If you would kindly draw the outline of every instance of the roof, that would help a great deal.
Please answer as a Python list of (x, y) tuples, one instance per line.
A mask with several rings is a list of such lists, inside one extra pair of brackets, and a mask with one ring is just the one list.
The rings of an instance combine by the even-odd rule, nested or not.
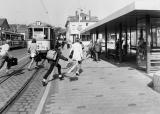
[(2, 26), (5, 20), (6, 22), (6, 19), (4, 18), (0, 18), (0, 26)]
[(81, 32), (82, 33), (84, 33), (88, 31), (94, 30), (94, 29), (102, 27), (107, 26), (107, 29), (108, 27), (110, 31), (114, 31), (119, 28), (119, 25), (120, 23), (125, 26), (136, 27), (136, 19), (140, 19), (146, 17), (144, 16), (148, 15), (152, 17), (160, 17), (160, 1), (156, 0), (154, 2), (150, 0), (144, 0), (140, 1), (135, 1), (125, 7), (110, 15), (94, 24), (90, 26)]
[[(88, 20), (87, 20), (83, 18), (79, 21), (83, 22), (97, 22), (98, 21), (98, 17), (94, 16), (92, 16), (90, 17), (86, 14), (82, 13), (81, 12), (81, 17), (83, 17), (87, 16), (90, 18)], [(79, 16), (69, 16), (67, 21), (72, 22), (78, 22), (79, 20)]]
[[(80, 14), (80, 15), (82, 18), (80, 21), (81, 22), (98, 22), (98, 17), (94, 16), (91, 16), (87, 14), (83, 13)], [(79, 20), (79, 15), (75, 15), (76, 16), (69, 16), (68, 18), (65, 26), (70, 22), (78, 22)], [(88, 19), (86, 19), (83, 17), (88, 17)]]
[(28, 25), (29, 28), (33, 27), (37, 28), (36, 27), (38, 28), (39, 27), (48, 27), (52, 28), (52, 26), (51, 25), (44, 22), (39, 21), (35, 21), (37, 22), (34, 22)]

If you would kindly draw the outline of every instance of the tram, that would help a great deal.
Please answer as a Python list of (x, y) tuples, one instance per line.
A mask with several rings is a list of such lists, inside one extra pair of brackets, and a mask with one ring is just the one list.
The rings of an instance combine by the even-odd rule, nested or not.
[(38, 49), (39, 53), (46, 54), (49, 49), (53, 49), (55, 45), (55, 41), (56, 39), (54, 31), (54, 28), (50, 25), (49, 24), (38, 21), (37, 21), (33, 23), (28, 25), (28, 31), (29, 37), (27, 41), (27, 46), (29, 46), (32, 41), (32, 39), (36, 39), (36, 42), (38, 47), (37, 51)]
[(5, 40), (9, 40), (10, 42), (9, 41), (10, 45), (10, 48), (14, 48), (21, 47), (21, 48), (25, 47), (25, 35), (20, 33), (13, 32), (9, 31), (4, 31), (0, 33), (0, 45), (3, 45)]

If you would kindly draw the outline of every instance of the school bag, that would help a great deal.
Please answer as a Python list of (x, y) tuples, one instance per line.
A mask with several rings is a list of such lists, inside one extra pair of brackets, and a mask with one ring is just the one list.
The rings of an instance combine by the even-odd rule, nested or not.
[(10, 57), (12, 58), (9, 58), (8, 62), (9, 66), (13, 66), (18, 65), (18, 59), (14, 57)]
[(72, 59), (74, 51), (72, 50), (69, 56), (70, 59)]
[(35, 59), (36, 62), (42, 61), (40, 60), (42, 59), (40, 54), (39, 54), (37, 55), (36, 55), (34, 59)]
[(57, 56), (57, 52), (54, 50), (49, 50), (47, 53), (46, 58), (52, 60), (56, 60)]

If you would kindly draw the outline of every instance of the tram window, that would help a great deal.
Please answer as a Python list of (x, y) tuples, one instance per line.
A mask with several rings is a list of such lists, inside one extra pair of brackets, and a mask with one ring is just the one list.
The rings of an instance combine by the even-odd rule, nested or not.
[(20, 36), (21, 40), (24, 40), (24, 36), (22, 36), (24, 35)]
[(17, 39), (20, 40), (21, 40), (21, 36), (18, 36)]
[(44, 39), (48, 39), (48, 28), (44, 28), (44, 35), (45, 35)]
[(29, 35), (29, 39), (32, 39), (33, 33), (32, 28), (30, 28), (28, 29)]
[(43, 31), (43, 28), (34, 28), (34, 31), (38, 32)]

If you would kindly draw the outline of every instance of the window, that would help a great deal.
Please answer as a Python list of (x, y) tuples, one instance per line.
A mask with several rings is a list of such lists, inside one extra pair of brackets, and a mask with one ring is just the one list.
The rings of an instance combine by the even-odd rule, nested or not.
[(6, 40), (10, 40), (10, 34), (6, 34)]
[(87, 16), (85, 16), (85, 20), (89, 20), (89, 17)]
[(40, 32), (43, 31), (43, 28), (34, 28), (35, 33), (36, 32)]
[(44, 39), (44, 33), (43, 28), (34, 28), (33, 38), (38, 39)]
[(86, 26), (88, 26), (88, 23), (86, 23)]
[(48, 39), (48, 28), (44, 28), (44, 39)]

